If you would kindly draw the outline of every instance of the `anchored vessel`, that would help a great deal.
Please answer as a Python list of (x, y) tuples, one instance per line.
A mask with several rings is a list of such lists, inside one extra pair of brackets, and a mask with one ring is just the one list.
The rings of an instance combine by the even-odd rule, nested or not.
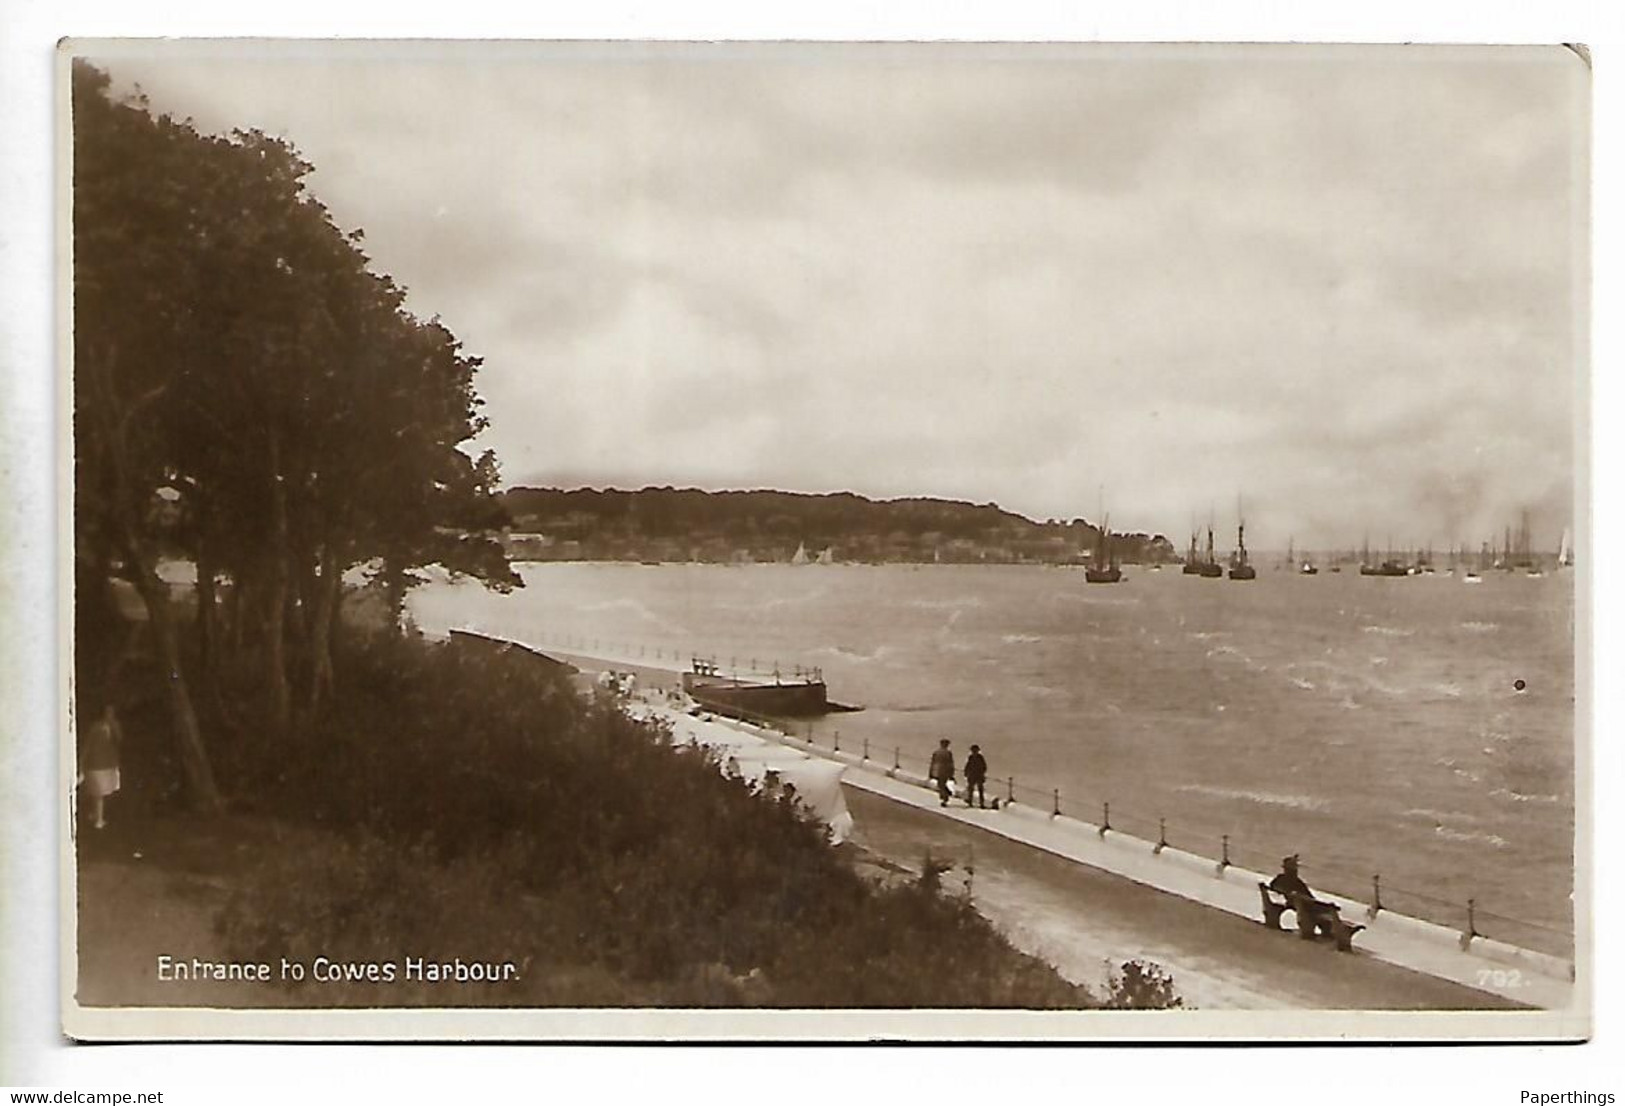
[(718, 714), (741, 718), (784, 717), (807, 717), (862, 709), (829, 701), (821, 669), (795, 669), (790, 675), (775, 671), (768, 674), (751, 673), (747, 678), (725, 670), (714, 660), (693, 658), (690, 671), (681, 674), (683, 690), (696, 703)]
[(1188, 553), (1182, 569), (1182, 575), (1202, 575), (1202, 563), (1199, 559), (1197, 549), (1197, 532), (1191, 531)]
[(1238, 524), (1238, 542), (1236, 554), (1229, 575), (1232, 580), (1252, 580), (1256, 578), (1256, 570), (1249, 562), (1244, 540), (1244, 521)]
[(1210, 523), (1207, 529), (1205, 555), (1205, 559), (1199, 564), (1198, 573), (1203, 578), (1223, 578), (1223, 566), (1215, 559), (1212, 527)]
[(1121, 581), (1121, 570), (1116, 562), (1110, 539), (1109, 516), (1104, 516), (1098, 534), (1093, 562), (1085, 569), (1085, 578), (1087, 583), (1116, 583)]

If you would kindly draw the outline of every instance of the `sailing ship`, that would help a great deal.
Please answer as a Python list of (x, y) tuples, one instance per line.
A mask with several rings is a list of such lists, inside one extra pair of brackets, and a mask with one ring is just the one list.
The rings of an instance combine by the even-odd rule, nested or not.
[(1574, 564), (1574, 554), (1572, 546), (1572, 535), (1570, 529), (1565, 528), (1562, 535), (1557, 556), (1557, 567), (1562, 568), (1572, 568)]
[(793, 565), (805, 565), (810, 563), (804, 543), (799, 543), (796, 551), (789, 562)]
[(1364, 576), (1391, 577), (1403, 577), (1411, 574), (1410, 570), (1393, 558), (1390, 544), (1388, 553), (1380, 564), (1372, 565), (1368, 540), (1362, 547), (1360, 574)]
[(817, 556), (815, 563), (819, 565), (830, 565), (834, 564), (834, 557), (832, 547), (826, 547)]
[(1191, 531), (1188, 553), (1182, 569), (1182, 575), (1202, 575), (1202, 563), (1198, 560), (1197, 543), (1197, 534), (1195, 530)]
[(1199, 575), (1205, 578), (1222, 578), (1224, 573), (1223, 566), (1215, 559), (1214, 548), (1213, 530), (1211, 522), (1207, 528), (1205, 552), (1205, 558), (1199, 567)]
[(1121, 581), (1121, 570), (1116, 561), (1110, 538), (1109, 515), (1105, 515), (1097, 533), (1097, 542), (1092, 563), (1085, 569), (1085, 578), (1087, 583), (1116, 583)]
[(1229, 574), (1231, 580), (1252, 580), (1256, 578), (1256, 569), (1249, 561), (1244, 539), (1244, 521), (1238, 521), (1238, 538), (1237, 550)]

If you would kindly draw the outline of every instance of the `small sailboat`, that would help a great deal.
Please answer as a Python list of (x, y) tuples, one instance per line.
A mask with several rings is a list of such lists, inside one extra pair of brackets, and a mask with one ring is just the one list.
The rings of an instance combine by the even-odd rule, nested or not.
[(1462, 577), (1463, 583), (1474, 584), (1482, 583), (1482, 572), (1489, 558), (1489, 548), (1488, 543), (1484, 543), (1481, 547), (1478, 567), (1468, 565)]
[(800, 543), (790, 562), (793, 565), (806, 565), (810, 563), (804, 543)]
[(1574, 554), (1572, 546), (1572, 535), (1570, 529), (1565, 528), (1562, 535), (1557, 556), (1557, 567), (1562, 568), (1572, 568), (1574, 564)]

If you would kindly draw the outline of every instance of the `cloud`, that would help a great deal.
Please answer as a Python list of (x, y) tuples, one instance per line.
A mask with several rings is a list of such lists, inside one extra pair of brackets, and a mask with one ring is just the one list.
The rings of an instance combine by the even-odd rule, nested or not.
[(1188, 519), (1244, 497), (1257, 544), (1355, 544), (1364, 528), (1443, 542), (1489, 534), (1530, 506), (1542, 527), (1565, 526), (1573, 480), (1572, 383), (1584, 354), (1573, 321), (1583, 247), (1584, 75), (1560, 50), (1161, 49), (1120, 52), (1054, 47), (681, 49), (591, 46), (528, 61), (522, 51), (380, 61), (115, 61), (113, 74), (210, 128), (253, 124), (288, 135), (318, 167), (314, 185), (345, 225), (364, 224), (376, 263), (409, 286), (414, 310), (438, 314), (481, 356), (493, 445), (509, 479), (784, 487), (990, 499), (1037, 516), (1091, 513), (1100, 484), (1124, 525), (1182, 534)]

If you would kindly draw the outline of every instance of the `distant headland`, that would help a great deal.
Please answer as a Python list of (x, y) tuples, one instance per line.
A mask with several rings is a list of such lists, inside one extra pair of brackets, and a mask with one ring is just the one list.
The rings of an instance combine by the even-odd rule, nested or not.
[[(500, 495), (512, 521), (504, 542), (515, 560), (606, 560), (719, 563), (817, 562), (999, 564), (1087, 564), (1096, 545), (1100, 526), (1083, 519), (1036, 521), (996, 505), (923, 497), (875, 500), (850, 492), (815, 494), (767, 490), (712, 491), (666, 486), (634, 490), (514, 486)], [(1117, 560), (1130, 563), (1176, 562), (1176, 550), (1162, 534), (1112, 533), (1110, 542)]]

